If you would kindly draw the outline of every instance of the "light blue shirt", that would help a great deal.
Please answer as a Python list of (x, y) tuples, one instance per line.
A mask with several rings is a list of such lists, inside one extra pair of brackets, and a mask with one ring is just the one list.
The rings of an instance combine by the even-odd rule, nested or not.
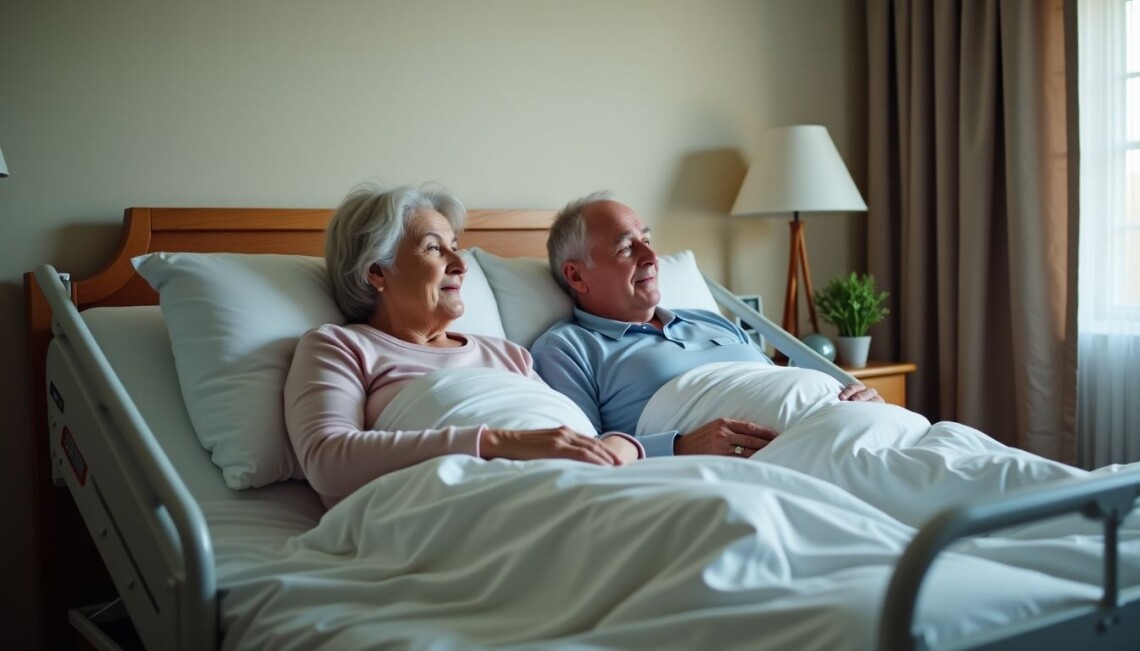
[[(537, 372), (549, 386), (571, 398), (585, 413), (599, 432), (616, 431), (633, 434), (645, 405), (659, 388), (683, 372), (707, 363), (728, 361), (772, 363), (752, 342), (746, 333), (718, 313), (702, 310), (669, 310), (657, 308), (655, 314), (664, 326), (661, 330), (647, 323), (630, 323), (603, 318), (575, 308), (573, 317), (556, 323), (535, 341), (531, 350)], [(672, 456), (677, 431), (649, 434), (638, 437), (648, 456)]]

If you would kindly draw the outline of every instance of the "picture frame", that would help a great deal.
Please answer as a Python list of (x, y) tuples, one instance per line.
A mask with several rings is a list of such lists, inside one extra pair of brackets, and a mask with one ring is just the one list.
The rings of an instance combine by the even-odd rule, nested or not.
[[(740, 319), (736, 318), (734, 323), (746, 333), (761, 350), (765, 350), (765, 344), (763, 336), (756, 330)], [(761, 295), (737, 295), (737, 298), (759, 313), (763, 315), (763, 304)]]
[[(763, 314), (762, 301), (762, 297), (758, 295), (737, 295), (737, 298), (756, 311)], [(746, 332), (756, 332), (753, 328), (739, 319), (738, 317), (736, 320), (736, 324)]]

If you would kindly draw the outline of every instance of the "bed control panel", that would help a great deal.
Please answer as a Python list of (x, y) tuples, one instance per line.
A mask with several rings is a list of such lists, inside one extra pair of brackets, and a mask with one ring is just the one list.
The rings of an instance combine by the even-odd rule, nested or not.
[(73, 474), (81, 487), (86, 485), (88, 466), (73, 437), (69, 428), (65, 426), (61, 429), (60, 442), (60, 446), (69, 461)]

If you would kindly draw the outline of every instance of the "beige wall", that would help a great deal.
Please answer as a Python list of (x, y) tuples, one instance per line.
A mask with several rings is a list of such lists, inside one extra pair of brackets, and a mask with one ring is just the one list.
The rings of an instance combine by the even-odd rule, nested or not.
[[(865, 79), (862, 0), (427, 1), (423, 2), (253, 0), (196, 2), (10, 3), (0, 24), (0, 144), (13, 176), (0, 181), (0, 459), (2, 519), (3, 634), (29, 645), (34, 591), (27, 466), (27, 399), (21, 273), (44, 261), (81, 276), (94, 272), (113, 249), (123, 208), (134, 205), (331, 206), (356, 182), (370, 178), (392, 183), (440, 181), (461, 195), (470, 207), (556, 207), (582, 192), (612, 188), (652, 224), (662, 253), (692, 247), (703, 267), (741, 293), (763, 293), (769, 314), (779, 317), (787, 256), (785, 220), (730, 220), (727, 216), (751, 148), (766, 126), (807, 122), (827, 125), (859, 184), (863, 185)], [(809, 219), (808, 238), (817, 281), (862, 265), (862, 216)]]

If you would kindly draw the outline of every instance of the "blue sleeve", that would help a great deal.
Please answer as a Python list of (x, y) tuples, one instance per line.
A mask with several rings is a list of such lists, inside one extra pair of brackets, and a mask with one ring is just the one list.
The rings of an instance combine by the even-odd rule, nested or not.
[(601, 422), (597, 388), (592, 370), (584, 359), (568, 346), (556, 345), (562, 342), (541, 342), (531, 350), (535, 371), (551, 388), (568, 397), (585, 413), (598, 433), (606, 431)]
[[(531, 351), (536, 372), (550, 387), (568, 397), (584, 412), (598, 432), (607, 431), (601, 421), (598, 393), (593, 371), (587, 361), (570, 345), (548, 339), (535, 345)], [(634, 439), (640, 444), (645, 457), (664, 456), (673, 456), (673, 442), (679, 434), (676, 430), (662, 433), (640, 436)]]
[[(531, 350), (535, 371), (550, 387), (571, 399), (586, 414), (599, 434), (610, 429), (602, 421), (599, 400), (599, 391), (595, 377), (595, 372), (587, 357), (571, 343), (548, 333), (537, 340)], [(680, 434), (675, 430), (639, 436), (635, 439), (641, 444), (646, 457), (674, 456), (674, 441)]]
[(646, 457), (674, 456), (674, 446), (675, 440), (681, 435), (677, 430), (671, 431), (644, 435), (637, 437), (645, 451)]

